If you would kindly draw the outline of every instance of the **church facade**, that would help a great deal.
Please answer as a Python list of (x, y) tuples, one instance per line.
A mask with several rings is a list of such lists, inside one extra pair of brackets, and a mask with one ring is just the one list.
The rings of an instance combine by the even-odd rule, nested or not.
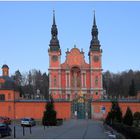
[[(66, 52), (66, 60), (61, 64), (61, 48), (59, 44), (57, 27), (55, 21), (55, 16), (53, 13), (53, 22), (51, 30), (51, 35), (52, 35), (48, 51), (49, 57), (49, 93), (53, 96), (54, 102), (54, 107), (57, 113), (57, 118), (67, 119), (67, 120), (72, 118), (83, 119), (87, 118), (92, 119), (104, 119), (107, 115), (110, 110), (113, 100), (109, 99), (103, 98), (103, 93), (102, 70), (102, 52), (98, 38), (98, 29), (96, 24), (95, 13), (94, 15), (93, 24), (91, 32), (91, 41), (89, 47), (89, 54), (88, 52), (89, 62), (86, 62), (83, 50), (79, 50), (75, 45), (70, 51), (68, 49)], [(9, 75), (9, 67), (5, 63), (2, 67), (2, 76), (0, 76), (0, 116), (7, 116), (13, 119), (20, 119), (26, 117), (31, 117), (37, 119), (42, 119), (46, 104), (51, 100), (34, 100), (36, 99), (30, 100), (24, 99), (22, 96), (21, 98), (17, 83)], [(118, 99), (118, 102), (124, 117), (124, 115), (128, 106), (134, 112), (140, 112), (140, 98), (135, 99)]]
[(96, 23), (95, 15), (94, 13), (93, 27), (92, 25), (91, 36), (92, 38), (90, 44), (88, 56), (89, 60), (88, 64), (85, 60), (84, 51), (77, 48), (76, 45), (69, 51), (69, 49), (67, 49), (66, 54), (66, 59), (64, 63), (61, 63), (61, 56), (62, 54), (61, 49), (58, 38), (58, 31), (57, 26), (55, 20), (55, 15), (53, 12), (53, 22), (51, 30), (51, 34), (52, 36), (50, 42), (48, 51), (49, 57), (49, 87), (49, 92), (53, 97), (55, 99), (65, 99), (72, 100), (76, 98), (80, 94), (85, 97), (88, 98), (97, 99), (101, 99), (103, 94), (102, 72), (102, 51), (100, 47), (100, 43), (98, 39), (98, 29)]

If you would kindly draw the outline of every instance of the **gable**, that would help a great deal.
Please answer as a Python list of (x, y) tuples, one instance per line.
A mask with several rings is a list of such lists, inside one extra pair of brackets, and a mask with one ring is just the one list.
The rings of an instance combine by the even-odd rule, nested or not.
[(86, 68), (88, 64), (85, 62), (84, 56), (84, 52), (83, 51), (79, 52), (81, 51), (77, 48), (72, 48), (70, 52), (68, 50), (66, 53), (66, 59), (64, 63), (63, 62), (62, 66), (67, 66), (71, 67), (75, 66), (82, 67), (86, 66)]

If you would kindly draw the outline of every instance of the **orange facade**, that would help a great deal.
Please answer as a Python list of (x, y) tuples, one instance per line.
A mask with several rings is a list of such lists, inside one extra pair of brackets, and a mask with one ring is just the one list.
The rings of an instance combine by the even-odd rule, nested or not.
[[(95, 101), (93, 102), (92, 103), (91, 111), (92, 113), (92, 118), (95, 119), (101, 119), (105, 118), (110, 110), (112, 105), (111, 101)], [(131, 107), (129, 108), (131, 109), (133, 113), (138, 112), (140, 112), (140, 101), (138, 100), (129, 100), (121, 101), (121, 100), (118, 102), (120, 107), (123, 114), (123, 117), (127, 109), (127, 107)]]
[[(55, 21), (55, 15), (53, 15), (53, 24), (51, 29), (51, 33), (52, 37), (50, 41), (48, 52), (49, 56), (49, 94), (53, 96), (55, 109), (57, 112), (57, 118), (69, 119), (73, 117), (75, 114), (79, 115), (79, 118), (85, 118), (85, 114), (89, 113), (88, 114), (89, 118), (98, 119), (105, 118), (111, 107), (111, 101), (103, 100), (103, 96), (102, 69), (102, 51), (100, 47), (100, 43), (98, 39), (98, 29), (96, 24), (95, 15), (94, 16), (94, 20), (91, 32), (92, 38), (90, 44), (88, 55), (90, 61), (86, 63), (84, 53), (82, 49), (80, 50), (75, 46), (69, 51), (68, 49), (66, 52), (66, 58), (64, 62), (65, 63), (61, 63), (61, 49), (59, 43), (58, 36), (57, 38), (58, 32), (57, 27)], [(7, 116), (13, 119), (20, 119), (24, 117), (32, 117), (36, 119), (41, 119), (43, 115), (47, 101), (39, 100), (24, 100), (19, 96), (20, 94), (18, 91), (17, 85), (13, 79), (9, 77), (9, 67), (3, 64), (2, 71), (3, 76), (0, 76), (0, 116)], [(132, 100), (122, 101), (120, 99), (119, 104), (124, 115), (128, 106), (130, 107), (133, 113), (140, 110), (140, 100), (134, 101), (136, 100)], [(84, 104), (87, 103), (87, 105)]]
[[(42, 119), (43, 113), (45, 111), (45, 107), (47, 103), (44, 101), (25, 101), (22, 100), (14, 102), (10, 101), (0, 102), (0, 116), (7, 116), (13, 119), (15, 118), (16, 119), (20, 119), (24, 117), (32, 117), (36, 119)], [(57, 112), (57, 118), (70, 119), (71, 117), (71, 106), (70, 102), (55, 102), (54, 104), (56, 112)]]
[[(24, 117), (32, 117), (36, 119), (42, 119), (43, 113), (45, 109), (46, 102), (44, 101), (29, 101), (19, 100), (21, 101), (16, 101), (15, 103), (11, 101), (0, 102), (0, 116), (7, 116), (13, 119), (20, 119)], [(104, 119), (107, 115), (111, 108), (111, 104), (112, 105), (111, 101), (93, 101), (91, 104), (91, 118), (94, 119)], [(55, 109), (57, 112), (57, 118), (62, 118), (67, 120), (72, 118), (71, 108), (72, 106), (72, 102), (68, 101), (66, 102), (62, 102), (62, 101), (60, 102), (56, 102), (54, 103)], [(133, 113), (138, 112), (140, 112), (140, 102), (131, 100), (129, 101), (121, 101), (120, 100), (119, 105), (122, 111), (123, 115), (125, 114), (127, 107), (130, 107)]]
[(89, 60), (88, 64), (85, 60), (83, 49), (79, 50), (74, 44), (74, 46), (71, 50), (67, 49), (66, 54), (66, 59), (63, 64), (62, 62), (61, 64), (61, 49), (59, 43), (57, 26), (55, 20), (55, 15), (53, 15), (53, 24), (51, 29), (51, 33), (52, 37), (50, 41), (50, 46), (48, 50), (49, 58), (49, 92), (53, 97), (55, 99), (68, 99), (72, 100), (76, 98), (77, 97), (79, 93), (81, 93), (86, 97), (92, 98), (92, 99), (96, 100), (102, 98), (103, 94), (102, 73), (102, 51), (100, 47), (100, 43), (98, 39), (98, 30), (95, 19), (95, 14), (94, 17), (94, 24), (93, 24), (91, 32), (92, 38), (89, 49), (88, 58), (89, 56)]
[[(73, 98), (77, 97), (78, 93), (81, 92), (86, 96), (88, 94), (90, 94), (91, 97), (95, 99), (100, 99), (103, 91), (102, 84), (102, 79), (101, 64), (101, 59), (100, 52), (98, 55), (97, 53), (95, 54), (100, 56), (100, 61), (96, 62), (94, 62), (93, 57), (95, 56), (91, 56), (91, 64), (86, 63), (84, 57), (84, 53), (77, 48), (76, 47), (72, 49), (70, 50), (72, 51), (67, 51), (66, 54), (66, 59), (64, 63), (61, 64), (57, 62), (60, 61), (60, 56), (58, 57), (57, 61), (55, 60), (54, 62), (53, 58), (56, 53), (54, 55), (54, 52), (49, 52), (50, 58), (51, 59), (50, 62), (49, 74), (50, 78), (50, 85), (49, 90), (50, 88), (50, 94), (52, 94), (54, 99), (60, 98), (67, 99), (75, 99)], [(60, 55), (59, 53), (57, 54)]]

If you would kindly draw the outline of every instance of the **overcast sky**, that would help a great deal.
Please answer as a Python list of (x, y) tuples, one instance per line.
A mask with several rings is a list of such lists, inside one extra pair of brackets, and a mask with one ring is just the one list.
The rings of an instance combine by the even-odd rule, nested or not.
[(86, 63), (89, 60), (88, 55), (91, 38), (91, 30), (93, 22), (93, 10), (97, 11), (96, 12), (96, 22), (98, 27), (99, 33), (99, 39), (103, 50), (102, 59), (103, 69), (104, 71), (108, 70), (115, 73), (131, 69), (136, 70), (140, 70), (140, 2), (96, 2), (90, 1), (92, 2), (0, 2), (0, 67), (5, 63), (9, 66), (11, 75), (18, 69), (22, 72), (27, 72), (32, 69), (37, 69), (43, 72), (48, 72), (49, 61), (48, 58), (48, 50), (49, 44), (51, 37), (51, 32), (53, 9), (55, 10), (56, 18), (56, 22), (58, 30), (58, 37), (62, 53), (61, 62), (64, 62), (66, 54), (65, 53), (68, 47), (70, 49), (74, 47), (74, 43), (79, 49), (83, 48), (85, 55)]

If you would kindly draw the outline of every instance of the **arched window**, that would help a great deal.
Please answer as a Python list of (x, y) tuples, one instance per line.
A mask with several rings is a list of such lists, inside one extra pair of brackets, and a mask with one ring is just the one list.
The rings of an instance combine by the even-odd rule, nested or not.
[(80, 68), (76, 67), (73, 67), (71, 70), (71, 86), (74, 88), (80, 88), (81, 86), (81, 72)]

